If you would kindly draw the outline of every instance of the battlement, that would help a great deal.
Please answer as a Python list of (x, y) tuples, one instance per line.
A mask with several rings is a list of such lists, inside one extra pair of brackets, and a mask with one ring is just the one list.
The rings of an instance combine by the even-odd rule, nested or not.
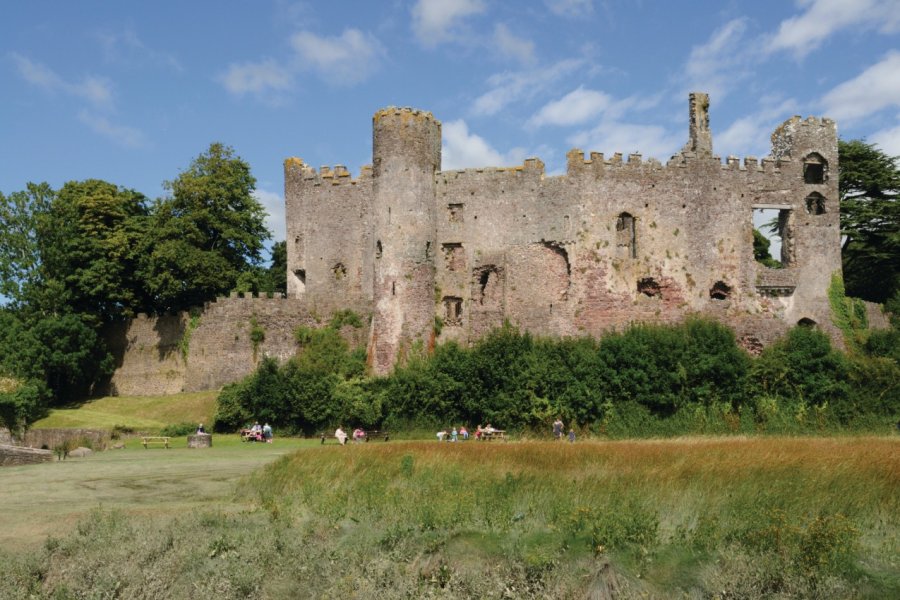
[(344, 184), (355, 185), (362, 180), (372, 179), (372, 165), (366, 165), (361, 167), (359, 175), (355, 180), (345, 165), (338, 164), (333, 166), (323, 165), (318, 171), (313, 167), (305, 163), (301, 158), (291, 157), (284, 160), (285, 175), (288, 176), (292, 173), (298, 173), (302, 180), (314, 182), (314, 185), (340, 185)]
[(440, 126), (440, 121), (435, 118), (432, 113), (428, 111), (424, 111), (410, 107), (400, 107), (390, 106), (377, 111), (373, 116), (373, 123), (377, 123), (383, 120), (390, 118), (399, 117), (401, 121), (417, 121), (431, 123)]

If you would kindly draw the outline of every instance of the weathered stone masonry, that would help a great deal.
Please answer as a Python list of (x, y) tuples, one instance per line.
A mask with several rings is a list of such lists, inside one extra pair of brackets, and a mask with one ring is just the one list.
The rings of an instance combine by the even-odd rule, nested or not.
[[(384, 373), (413, 345), (452, 339), (467, 343), (506, 320), (542, 336), (597, 335), (635, 321), (674, 322), (700, 312), (730, 325), (749, 348), (758, 348), (798, 322), (814, 322), (839, 340), (839, 333), (832, 325), (826, 291), (833, 273), (841, 271), (840, 255), (836, 126), (830, 119), (792, 117), (772, 134), (772, 154), (764, 159), (714, 156), (706, 93), (689, 97), (689, 143), (664, 165), (634, 153), (626, 158), (571, 150), (566, 175), (547, 177), (541, 160), (529, 159), (520, 167), (440, 171), (441, 124), (428, 112), (388, 107), (373, 117), (373, 163), (354, 180), (344, 166), (316, 170), (295, 157), (285, 160), (289, 298), (301, 300), (309, 311), (325, 314), (344, 307), (372, 316), (368, 354), (375, 372)], [(783, 269), (768, 269), (753, 259), (752, 214), (755, 208), (777, 209), (783, 228)], [(441, 334), (435, 341), (435, 318), (442, 320)]]

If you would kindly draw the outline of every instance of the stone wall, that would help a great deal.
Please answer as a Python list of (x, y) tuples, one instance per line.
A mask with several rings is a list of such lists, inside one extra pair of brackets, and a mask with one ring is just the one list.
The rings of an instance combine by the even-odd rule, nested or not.
[[(282, 362), (295, 355), (298, 349), (294, 334), (299, 326), (319, 327), (328, 322), (328, 313), (314, 314), (302, 299), (255, 297), (229, 297), (208, 303), (193, 316), (186, 313), (158, 317), (142, 315), (119, 327), (108, 330), (106, 336), (117, 362), (117, 367), (106, 390), (99, 390), (112, 395), (162, 395), (186, 391), (214, 390), (240, 379), (253, 372), (264, 356), (274, 357)], [(368, 330), (345, 327), (341, 333), (352, 345), (364, 345)], [(262, 332), (263, 339), (254, 344), (250, 334), (254, 328)]]
[(0, 444), (0, 467), (5, 466), (13, 466), (53, 461), (54, 457), (53, 453), (48, 450), (44, 450)]
[(110, 432), (106, 430), (84, 429), (31, 429), (26, 432), (22, 445), (32, 448), (43, 448), (51, 450), (66, 441), (71, 440), (81, 443), (82, 440), (86, 440), (92, 449), (97, 451), (106, 449), (110, 441)]
[[(438, 339), (470, 343), (507, 320), (530, 332), (552, 336), (598, 335), (636, 321), (677, 322), (692, 314), (705, 314), (731, 326), (749, 349), (767, 344), (800, 321), (816, 324), (841, 344), (841, 335), (831, 322), (827, 291), (833, 273), (841, 273), (836, 124), (828, 119), (791, 117), (772, 134), (772, 156), (722, 159), (713, 154), (706, 94), (692, 94), (689, 105), (689, 143), (665, 165), (633, 153), (626, 158), (571, 150), (565, 175), (548, 176), (540, 159), (528, 159), (519, 167), (429, 172), (439, 154), (433, 143), (441, 124), (428, 113), (411, 109), (385, 109), (373, 117), (373, 165), (353, 181), (342, 167), (317, 171), (296, 158), (285, 162), (289, 268), (304, 280), (289, 287), (289, 296), (302, 298), (311, 306), (348, 307), (375, 314), (368, 356), (377, 373), (390, 369), (406, 337), (423, 340), (425, 326), (436, 317), (444, 322)], [(753, 213), (761, 209), (775, 210), (783, 229), (783, 269), (768, 269), (753, 258)], [(327, 265), (354, 266), (342, 271)]]

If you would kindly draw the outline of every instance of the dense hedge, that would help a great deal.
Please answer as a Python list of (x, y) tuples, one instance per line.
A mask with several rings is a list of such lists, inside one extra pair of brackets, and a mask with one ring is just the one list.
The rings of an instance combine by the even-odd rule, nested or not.
[(219, 430), (233, 430), (254, 420), (265, 420), (282, 429), (313, 434), (339, 425), (398, 430), (484, 423), (511, 429), (545, 431), (557, 415), (576, 428), (614, 436), (767, 430), (784, 432), (888, 423), (900, 416), (900, 368), (897, 363), (898, 337), (895, 333), (872, 334), (864, 352), (850, 357), (832, 348), (828, 336), (813, 328), (797, 327), (755, 359), (738, 347), (730, 328), (698, 317), (677, 325), (636, 325), (598, 340), (591, 338), (539, 339), (508, 325), (494, 331), (468, 349), (451, 342), (438, 346), (429, 357), (414, 357), (384, 378), (366, 377), (363, 350), (350, 348), (338, 332), (340, 322), (322, 329), (302, 329), (297, 333), (302, 352), (282, 367), (272, 359), (264, 359), (255, 374), (221, 392), (215, 426)]

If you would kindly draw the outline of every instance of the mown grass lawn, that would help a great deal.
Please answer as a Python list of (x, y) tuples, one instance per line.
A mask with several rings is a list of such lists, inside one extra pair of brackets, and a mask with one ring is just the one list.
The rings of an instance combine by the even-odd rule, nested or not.
[(33, 428), (68, 428), (111, 429), (116, 425), (128, 427), (139, 430), (158, 430), (168, 425), (186, 422), (212, 424), (216, 406), (217, 391), (205, 391), (164, 396), (109, 396), (86, 401), (76, 406), (53, 409), (47, 417), (35, 423)]
[(139, 438), (126, 439), (126, 449), (100, 452), (84, 458), (75, 458), (43, 464), (3, 468), (0, 474), (0, 547), (29, 548), (39, 546), (48, 535), (61, 535), (72, 529), (76, 523), (94, 509), (119, 509), (131, 514), (156, 515), (176, 515), (197, 509), (213, 509), (232, 510), (237, 481), (264, 465), (287, 453), (315, 442), (291, 438), (279, 438), (272, 444), (241, 442), (238, 435), (213, 435), (213, 447), (208, 449), (187, 449), (186, 437), (172, 438), (170, 450), (159, 446), (144, 449)]

